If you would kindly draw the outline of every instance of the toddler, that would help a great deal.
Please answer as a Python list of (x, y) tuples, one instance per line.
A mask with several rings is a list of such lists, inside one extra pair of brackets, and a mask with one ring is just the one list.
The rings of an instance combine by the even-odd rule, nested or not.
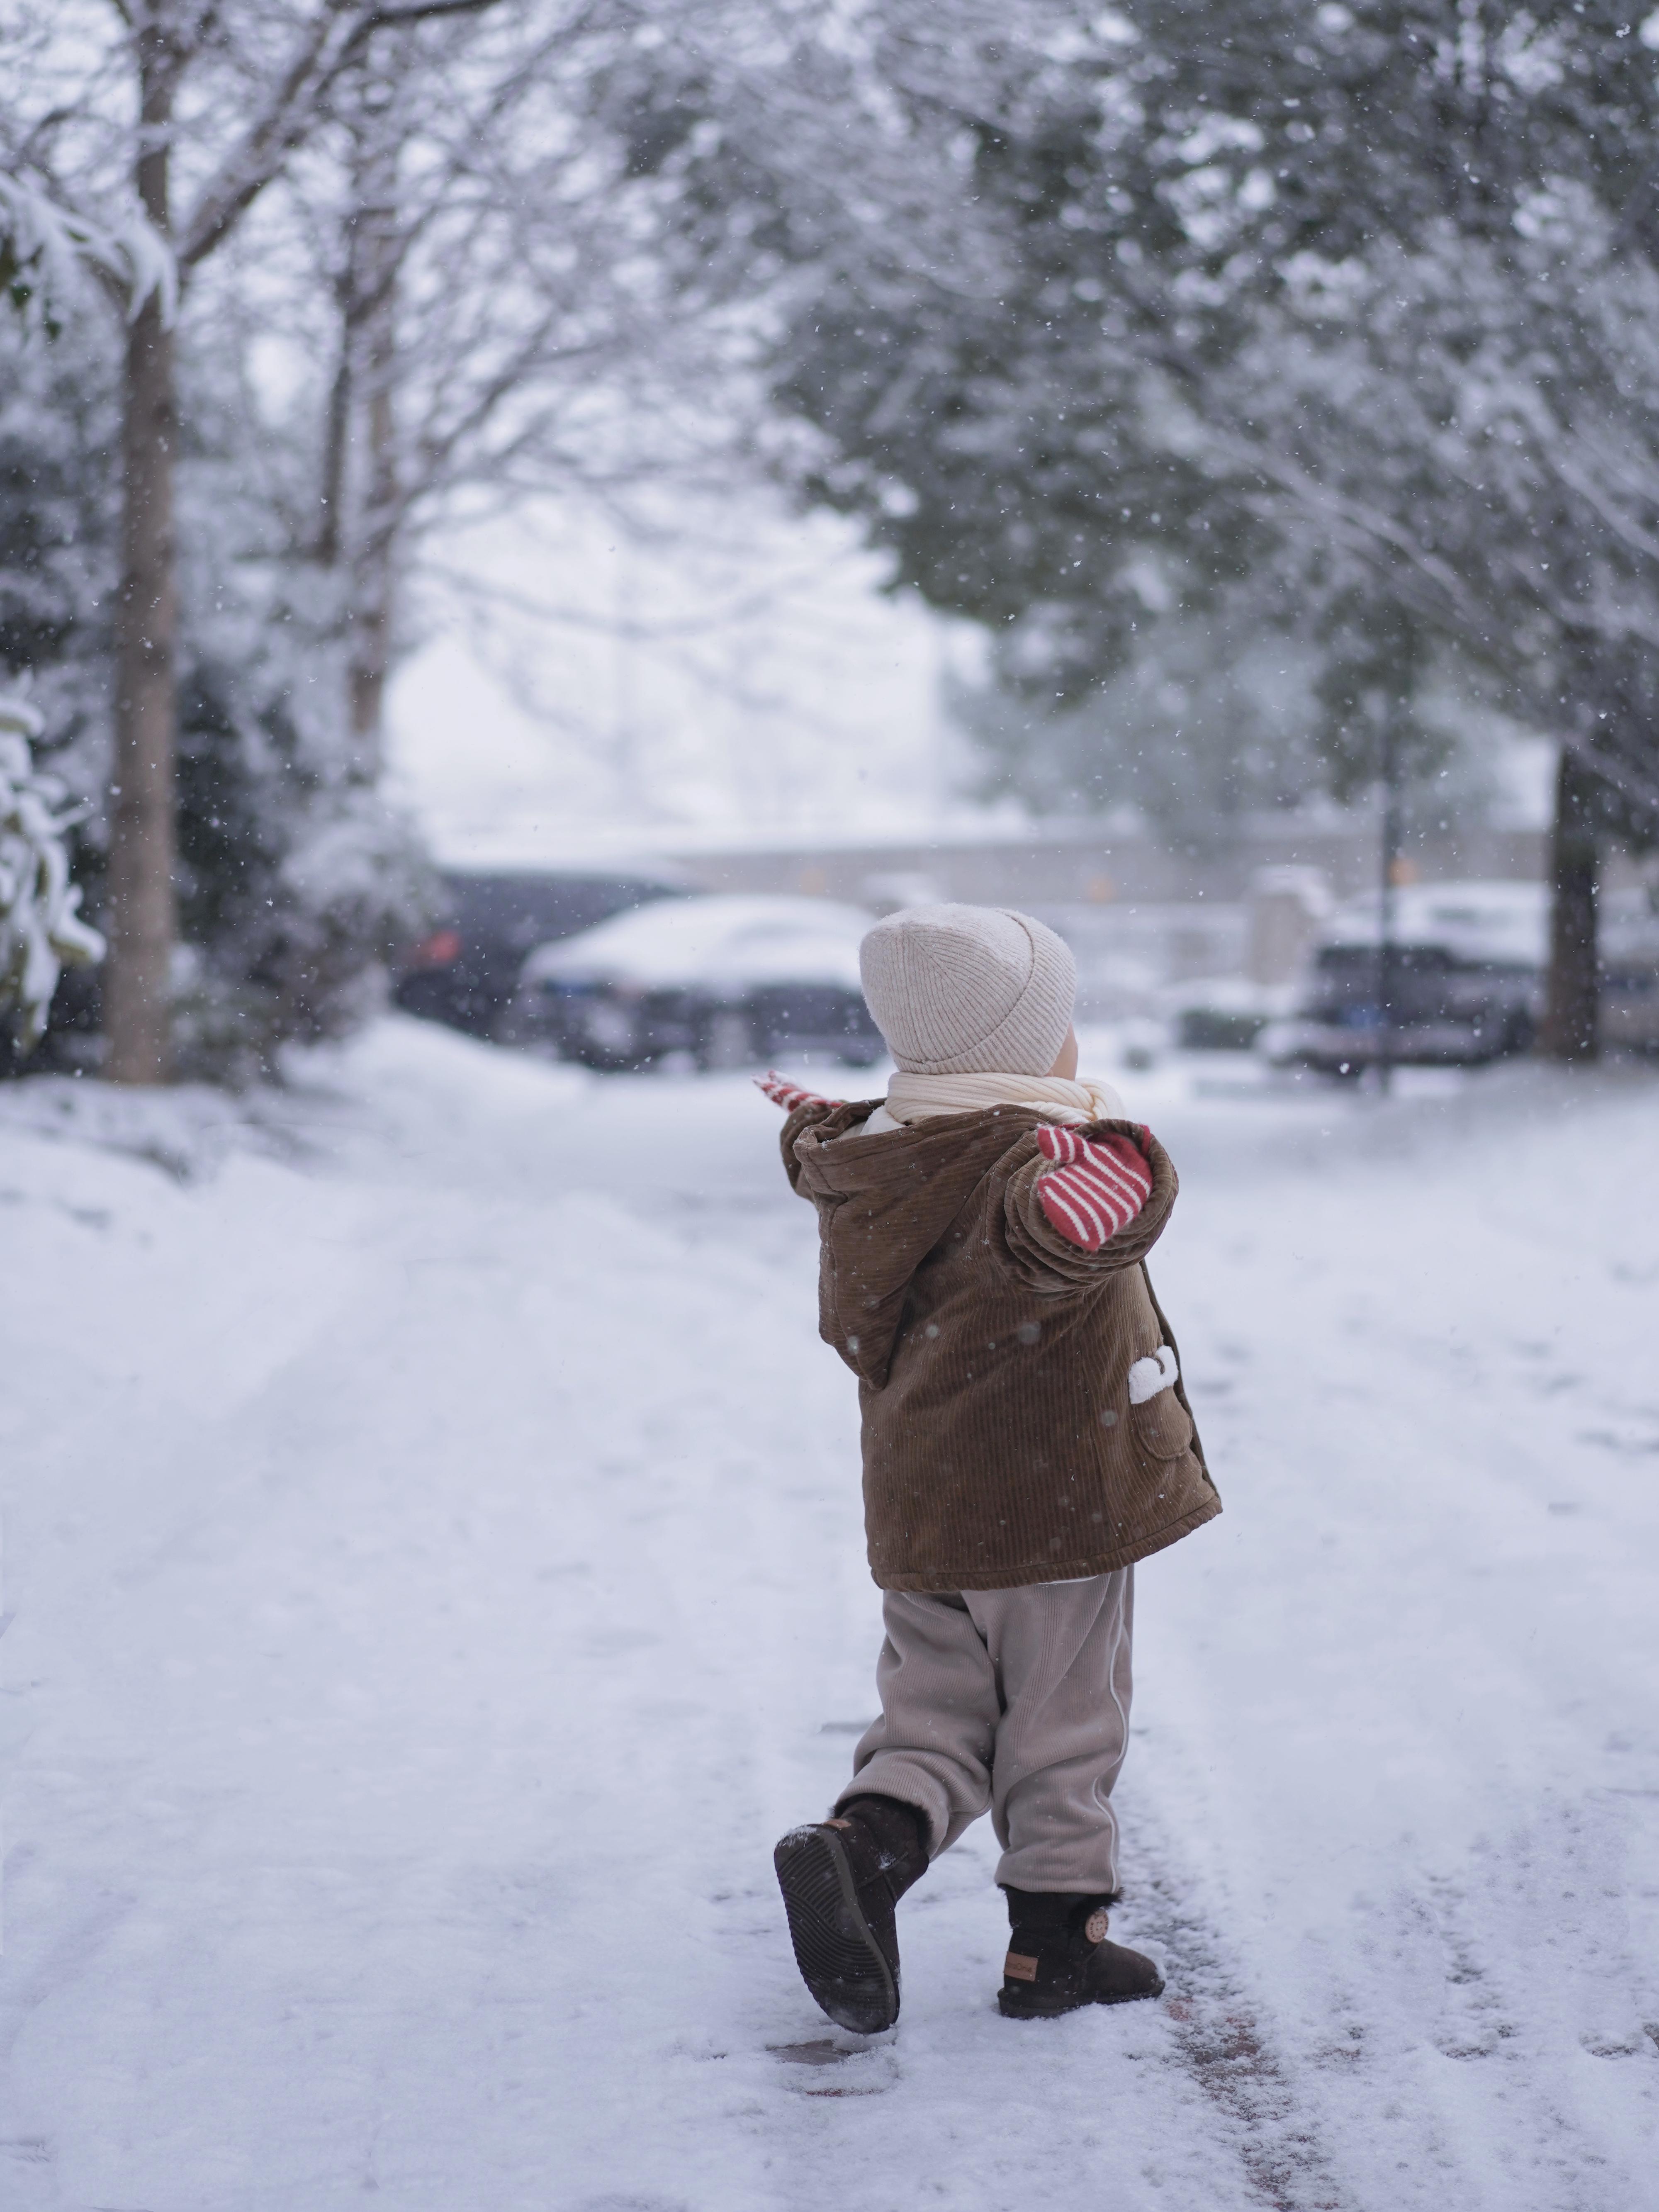
[(860, 1378), (867, 1557), (884, 1600), (879, 1716), (863, 1736), (830, 1819), (792, 1830), (774, 1854), (796, 1958), (812, 1996), (839, 2026), (867, 2034), (891, 2027), (900, 2010), (896, 1901), (981, 1813), (991, 1811), (1012, 1931), (999, 2002), (1004, 2014), (1024, 2019), (1158, 1995), (1164, 1984), (1152, 1960), (1108, 1940), (1108, 1911), (1120, 1891), (1112, 1790), (1127, 1747), (1133, 1563), (1175, 1542), (1221, 1510), (1191, 1419), (1173, 1338), (1144, 1267), (1177, 1194), (1170, 1158), (1108, 1086), (1077, 1079), (1073, 958), (1054, 932), (1015, 911), (945, 903), (901, 911), (872, 928), (860, 949), (863, 989), (898, 1068), (881, 1103), (834, 1103), (770, 1077), (763, 1087), (787, 1110), (781, 1151), (792, 1186), (817, 1206), (821, 1237), (820, 1331)]

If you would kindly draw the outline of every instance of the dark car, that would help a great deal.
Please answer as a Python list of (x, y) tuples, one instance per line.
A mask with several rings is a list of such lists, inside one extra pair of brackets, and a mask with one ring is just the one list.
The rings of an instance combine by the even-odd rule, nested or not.
[(1379, 939), (1375, 900), (1358, 902), (1337, 917), (1325, 943), (1316, 948), (1295, 1017), (1267, 1025), (1257, 1046), (1277, 1066), (1300, 1065), (1351, 1076), (1382, 1061), (1430, 1065), (1476, 1065), (1530, 1048), (1542, 1003), (1546, 906), (1543, 886), (1523, 882), (1413, 887), (1397, 895), (1395, 935), (1385, 951)]
[(1602, 896), (1601, 916), (1601, 994), (1600, 1036), (1603, 1046), (1650, 1054), (1659, 1053), (1659, 884), (1610, 891)]
[(497, 1036), (527, 954), (539, 945), (577, 934), (621, 912), (685, 895), (683, 885), (641, 873), (573, 871), (452, 869), (443, 872), (444, 907), (436, 928), (407, 956), (393, 988), (393, 1000), (403, 1011), (483, 1037)]
[(1525, 966), (1461, 957), (1443, 946), (1397, 945), (1385, 957), (1376, 946), (1327, 946), (1316, 954), (1313, 976), (1300, 1012), (1301, 1060), (1340, 1073), (1373, 1064), (1382, 1059), (1424, 1064), (1474, 1064), (1528, 1049), (1534, 1035), (1540, 980), (1537, 970)]
[(739, 1067), (803, 1052), (830, 1054), (854, 1066), (872, 1066), (885, 1051), (859, 985), (858, 946), (872, 920), (865, 911), (817, 897), (757, 896), (699, 896), (614, 918), (573, 939), (538, 950), (526, 963), (510, 1033), (599, 1070), (622, 1071), (647, 1067), (678, 1053), (704, 1069)]

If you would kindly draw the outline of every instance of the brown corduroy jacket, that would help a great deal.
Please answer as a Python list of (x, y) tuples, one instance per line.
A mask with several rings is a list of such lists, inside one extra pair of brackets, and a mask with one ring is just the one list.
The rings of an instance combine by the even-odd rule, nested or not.
[(1152, 1170), (1152, 1192), (1139, 1216), (1096, 1255), (1058, 1236), (1037, 1201), (1039, 1114), (1015, 1105), (933, 1117), (918, 1126), (866, 1137), (854, 1133), (878, 1102), (836, 1105), (815, 1100), (790, 1114), (781, 1141), (792, 1185), (817, 1206), (821, 1235), (820, 1332), (860, 1376), (867, 1549), (874, 1581), (884, 1589), (935, 1592), (998, 1589), (1107, 1573), (1168, 1547), (1221, 1511), (1181, 1381), (1132, 1406), (1127, 1381), (1132, 1364), (1175, 1343), (1143, 1265), (1174, 1204), (1178, 1183), (1168, 1154), (1137, 1125), (1115, 1120), (1086, 1124), (1080, 1135), (1127, 1134), (1143, 1147)]

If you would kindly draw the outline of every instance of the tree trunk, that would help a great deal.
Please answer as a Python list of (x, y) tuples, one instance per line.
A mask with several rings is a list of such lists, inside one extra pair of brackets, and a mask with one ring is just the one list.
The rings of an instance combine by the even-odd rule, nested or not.
[(354, 781), (370, 785), (378, 781), (382, 763), (382, 726), (393, 623), (393, 561), (398, 490), (392, 389), (395, 368), (390, 302), (371, 321), (367, 366), (368, 482), (362, 534), (354, 553), (350, 618), (349, 707), (352, 738), (351, 769)]
[[(170, 983), (176, 931), (174, 765), (176, 750), (178, 606), (173, 520), (177, 415), (173, 343), (161, 301), (153, 293), (128, 331), (125, 367), (123, 448), (123, 575), (117, 622), (114, 781), (109, 864), (109, 949), (102, 983), (107, 1075), (115, 1081), (143, 1085), (166, 1082), (170, 1071)], [(169, 139), (175, 75), (173, 55), (161, 35), (151, 31), (138, 37), (142, 130), (136, 183), (147, 216), (162, 238), (170, 238)]]
[(350, 320), (349, 288), (341, 284), (341, 342), (326, 412), (322, 482), (318, 528), (313, 547), (313, 557), (323, 568), (333, 568), (340, 558), (343, 538), (348, 450), (352, 400), (355, 335)]
[(397, 138), (383, 112), (370, 118), (375, 125), (357, 162), (355, 289), (361, 365), (358, 376), (366, 443), (362, 500), (351, 545), (348, 695), (353, 781), (370, 786), (379, 779), (382, 763), (382, 725), (393, 627), (394, 564), (400, 493), (394, 410), (397, 295), (401, 242), (398, 234)]
[(1552, 848), (1553, 900), (1547, 1004), (1539, 1048), (1545, 1055), (1566, 1063), (1595, 1060), (1599, 1049), (1600, 980), (1597, 936), (1597, 894), (1600, 857), (1594, 815), (1595, 779), (1571, 749), (1563, 746), (1559, 764)]

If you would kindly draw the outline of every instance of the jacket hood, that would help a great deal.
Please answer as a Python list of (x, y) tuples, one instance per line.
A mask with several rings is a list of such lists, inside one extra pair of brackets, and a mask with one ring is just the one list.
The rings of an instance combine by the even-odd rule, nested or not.
[(1006, 1105), (935, 1117), (922, 1124), (867, 1137), (854, 1133), (879, 1101), (841, 1108), (793, 1138), (791, 1181), (819, 1205), (825, 1262), (833, 1278), (836, 1347), (864, 1379), (878, 1386), (884, 1382), (902, 1321), (906, 1297), (917, 1269), (941, 1242), (975, 1186), (1006, 1152), (1044, 1118), (1030, 1109)]

